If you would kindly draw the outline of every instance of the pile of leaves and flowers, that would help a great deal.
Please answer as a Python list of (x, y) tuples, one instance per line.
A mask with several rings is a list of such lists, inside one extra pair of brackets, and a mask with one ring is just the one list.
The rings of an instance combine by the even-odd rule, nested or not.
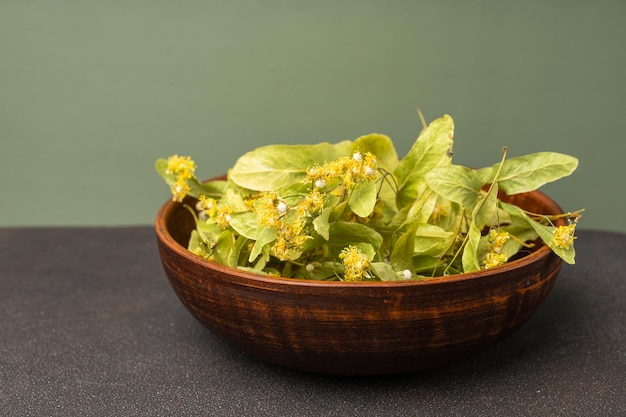
[[(183, 203), (193, 213), (196, 224), (188, 245), (189, 251), (208, 260), (255, 273), (303, 279), (357, 281), (412, 279), (450, 275), (498, 267), (542, 241), (567, 263), (574, 263), (574, 232), (582, 210), (558, 215), (532, 213), (498, 199), (499, 193), (510, 195), (529, 192), (572, 173), (579, 163), (576, 158), (560, 153), (542, 152), (507, 159), (506, 147), (501, 160), (492, 166), (474, 169), (452, 163), (454, 123), (448, 114), (426, 125), (405, 157), (400, 159), (390, 138), (381, 134), (371, 134), (349, 141), (308, 145), (270, 145), (258, 148), (241, 156), (223, 179), (200, 182), (196, 176), (196, 165), (191, 158), (175, 155), (156, 161), (156, 169), (170, 187), (174, 200)], [(565, 225), (554, 225), (558, 218), (566, 219)]]

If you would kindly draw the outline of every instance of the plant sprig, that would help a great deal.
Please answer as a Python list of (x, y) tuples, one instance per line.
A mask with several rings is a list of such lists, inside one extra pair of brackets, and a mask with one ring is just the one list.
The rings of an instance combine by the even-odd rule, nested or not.
[[(531, 213), (498, 199), (498, 190), (510, 195), (531, 191), (571, 174), (579, 164), (575, 157), (553, 152), (541, 152), (508, 159), (506, 147), (501, 161), (489, 167), (473, 169), (452, 163), (454, 123), (448, 114), (425, 126), (406, 156), (400, 159), (390, 138), (379, 133), (333, 144), (324, 142), (313, 145), (269, 145), (255, 149), (241, 156), (229, 171), (226, 179), (201, 183), (195, 175), (195, 164), (190, 157), (174, 156), (156, 161), (156, 169), (170, 187), (175, 201), (182, 201), (186, 195), (196, 198), (196, 226), (188, 245), (189, 250), (202, 257), (228, 266), (258, 273), (316, 280), (391, 280), (429, 277), (475, 271), (502, 265), (539, 238), (567, 263), (574, 263), (574, 230), (582, 211), (552, 216)], [(570, 221), (567, 225), (555, 226), (554, 221), (565, 216)]]

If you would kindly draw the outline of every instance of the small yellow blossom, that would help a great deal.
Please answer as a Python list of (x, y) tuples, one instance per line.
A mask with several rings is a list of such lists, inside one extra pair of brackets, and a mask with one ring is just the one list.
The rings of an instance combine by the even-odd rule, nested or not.
[(447, 216), (449, 213), (447, 209), (442, 205), (437, 204), (434, 208), (430, 218), (431, 221), (436, 221), (442, 218)]
[(296, 209), (298, 216), (303, 217), (311, 217), (311, 214), (321, 210), (324, 206), (326, 200), (324, 194), (321, 193), (317, 187), (312, 189), (310, 194), (306, 196), (297, 204)]
[(507, 258), (506, 255), (494, 252), (489, 252), (483, 261), (483, 265), (485, 269), (488, 269), (503, 265), (507, 262)]
[(226, 206), (219, 208), (217, 212), (217, 221), (218, 225), (222, 228), (224, 228), (228, 227), (232, 217), (231, 216), (229, 208)]
[(194, 161), (189, 156), (185, 157), (176, 155), (173, 155), (168, 158), (167, 162), (167, 166), (166, 173), (176, 175), (177, 177), (188, 178), (193, 178), (195, 171), (196, 166)]
[(289, 250), (288, 246), (287, 241), (283, 236), (279, 235), (271, 249), (273, 254), (281, 261), (287, 261), (291, 260), (289, 254)]
[(493, 268), (505, 264), (508, 260), (506, 255), (501, 253), (503, 246), (512, 237), (507, 231), (499, 231), (495, 229), (491, 229), (488, 236), (487, 247), (489, 251), (482, 262), (485, 269)]
[(171, 192), (173, 201), (182, 202), (185, 197), (188, 193), (190, 189), (190, 187), (186, 182), (184, 178), (178, 177), (175, 183), (173, 183), (170, 187)]
[(557, 247), (563, 249), (569, 249), (572, 244), (576, 238), (574, 235), (576, 223), (573, 223), (566, 226), (559, 226), (555, 229), (553, 238), (551, 243)]
[(491, 251), (498, 254), (501, 252), (502, 248), (507, 241), (512, 237), (508, 232), (504, 231), (498, 231), (492, 228), (489, 233), (488, 242), (489, 247)]
[(297, 217), (290, 222), (280, 220), (280, 226), (277, 232), (277, 238), (272, 248), (273, 255), (282, 261), (291, 260), (289, 251), (291, 250), (300, 251), (307, 241), (313, 238), (305, 233), (305, 228), (307, 224), (305, 218)]
[(368, 258), (356, 247), (351, 245), (342, 250), (340, 256), (339, 256), (343, 263), (345, 271), (344, 276), (344, 281), (360, 281), (365, 277), (370, 278), (369, 269), (370, 267)]
[(215, 217), (217, 213), (218, 209), (218, 204), (216, 200), (212, 198), (201, 195), (198, 202), (196, 208), (202, 215), (207, 217), (211, 219)]
[(257, 214), (259, 225), (266, 227), (279, 227), (281, 222), (280, 221), (281, 214), (278, 209), (279, 197), (277, 193), (273, 192), (265, 192), (258, 197), (254, 204), (254, 210)]
[(328, 162), (322, 165), (316, 165), (307, 169), (307, 175), (304, 182), (312, 183), (319, 188), (323, 188), (329, 183), (338, 181), (344, 189), (352, 188), (357, 183), (361, 181), (370, 181), (376, 178), (377, 174), (377, 163), (375, 155), (368, 152), (362, 153), (356, 150), (351, 157), (343, 156), (334, 161)]
[(189, 157), (182, 157), (177, 155), (173, 155), (168, 158), (166, 172), (168, 174), (173, 174), (175, 179), (170, 187), (174, 201), (182, 202), (183, 200), (190, 190), (190, 187), (187, 182), (188, 179), (194, 178), (195, 169), (196, 167), (194, 161)]

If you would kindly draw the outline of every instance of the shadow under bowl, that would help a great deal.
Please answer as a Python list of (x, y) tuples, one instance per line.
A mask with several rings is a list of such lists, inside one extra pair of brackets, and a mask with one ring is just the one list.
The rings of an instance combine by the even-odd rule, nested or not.
[[(194, 219), (183, 206), (170, 200), (161, 207), (156, 217), (155, 226), (161, 260), (170, 283), (178, 297), (193, 316), (219, 337), (252, 357), (289, 368), (320, 373), (343, 375), (373, 375), (410, 373), (438, 367), (487, 349), (522, 326), (536, 311), (552, 289), (561, 266), (561, 260), (545, 245), (539, 242), (531, 253), (497, 268), (470, 273), (412, 281), (351, 283), (313, 281), (256, 275), (205, 260), (186, 250), (190, 234), (195, 227)], [(539, 191), (502, 197), (507, 201), (532, 212), (546, 214), (560, 214), (563, 210), (550, 198)]]

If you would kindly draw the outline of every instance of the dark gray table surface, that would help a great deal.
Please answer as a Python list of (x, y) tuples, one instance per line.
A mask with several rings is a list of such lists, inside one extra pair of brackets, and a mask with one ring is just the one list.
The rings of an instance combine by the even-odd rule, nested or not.
[(457, 364), (424, 373), (403, 376), (355, 378), (326, 376), (289, 370), (254, 360), (227, 346), (198, 323), (184, 308), (169, 286), (159, 260), (153, 228), (149, 227), (119, 227), (111, 228), (0, 228), (0, 416), (189, 416), (194, 415), (241, 416), (626, 416), (626, 234), (580, 230), (577, 242), (578, 257), (576, 266), (565, 265), (550, 296), (533, 318), (515, 334), (489, 350)]

